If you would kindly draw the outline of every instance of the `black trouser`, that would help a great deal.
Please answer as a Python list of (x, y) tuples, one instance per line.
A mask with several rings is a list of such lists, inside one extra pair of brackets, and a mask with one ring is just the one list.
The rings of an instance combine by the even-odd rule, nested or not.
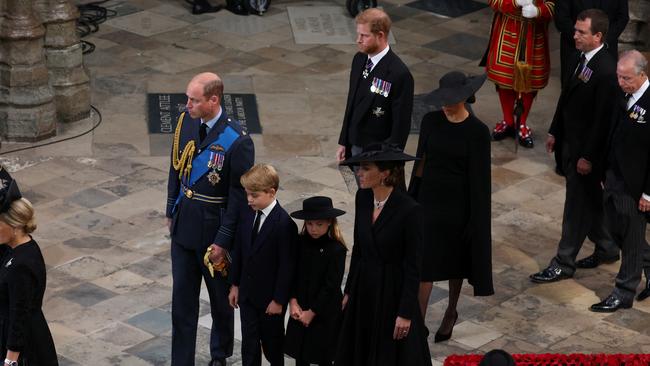
[(595, 255), (602, 259), (616, 257), (619, 251), (610, 234), (604, 221), (603, 202), (603, 192), (599, 180), (595, 176), (593, 172), (584, 176), (577, 173), (576, 168), (576, 162), (568, 157), (570, 148), (565, 145), (563, 149), (563, 167), (566, 177), (566, 195), (564, 207), (561, 238), (559, 242), (556, 256), (552, 259), (551, 264), (559, 267), (568, 274), (573, 274), (576, 268), (575, 259), (587, 236), (595, 243)]
[(229, 284), (217, 274), (213, 279), (203, 264), (203, 257), (205, 250), (198, 251), (186, 248), (172, 240), (171, 251), (173, 284), (172, 297), (172, 366), (193, 366), (195, 362), (195, 351), (197, 327), (199, 312), (199, 299), (202, 277), (205, 281), (210, 299), (212, 322), (210, 342), (210, 353), (212, 359), (224, 359), (232, 355), (234, 338), (234, 313), (227, 299)]
[(638, 210), (638, 202), (625, 192), (606, 191), (604, 200), (606, 221), (614, 239), (620, 244), (622, 253), (621, 265), (615, 280), (615, 288), (612, 293), (626, 303), (632, 303), (638, 285), (641, 279), (642, 268), (650, 268), (650, 248), (646, 240), (646, 219), (643, 213)]
[(240, 314), (241, 318), (242, 344), (242, 360), (243, 366), (261, 366), (261, 352), (272, 366), (284, 366), (284, 360), (283, 344), (284, 338), (284, 313), (277, 315), (267, 315), (265, 312), (266, 308), (260, 309), (255, 306), (248, 301), (244, 300), (239, 303)]

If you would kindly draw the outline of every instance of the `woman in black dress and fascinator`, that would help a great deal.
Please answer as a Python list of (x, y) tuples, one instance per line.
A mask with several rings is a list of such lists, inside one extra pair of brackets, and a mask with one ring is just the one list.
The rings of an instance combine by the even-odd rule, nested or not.
[(440, 79), (439, 88), (430, 93), (426, 99), (428, 103), (442, 108), (423, 117), (416, 156), (421, 160), (415, 162), (408, 193), (422, 206), (425, 231), (423, 243), (421, 281), (419, 288), (419, 300), (421, 313), (424, 318), (434, 281), (449, 281), (449, 294), (448, 305), (439, 328), (434, 339), (435, 343), (449, 340), (458, 317), (457, 306), (464, 278), (473, 286), (474, 296), (487, 296), (493, 294), (491, 259), (491, 207), (490, 132), (487, 126), (469, 111), (466, 102), (474, 102), (474, 95), (486, 79), (486, 75), (468, 76), (455, 70), (446, 74)]
[(419, 254), (422, 238), (421, 211), (419, 205), (399, 186), (404, 186), (404, 162), (415, 158), (403, 153), (398, 147), (389, 145), (369, 145), (360, 153), (342, 162), (346, 165), (360, 165), (357, 172), (360, 188), (356, 193), (355, 208), (354, 241), (349, 271), (343, 297), (344, 316), (335, 361), (336, 366), (431, 366), (431, 360), (423, 321), (418, 305), (417, 298), (420, 274)]

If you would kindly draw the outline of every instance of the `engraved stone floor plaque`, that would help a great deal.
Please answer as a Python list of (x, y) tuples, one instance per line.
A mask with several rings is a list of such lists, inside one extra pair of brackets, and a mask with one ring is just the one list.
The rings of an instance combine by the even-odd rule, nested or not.
[[(349, 17), (344, 7), (332, 6), (303, 6), (299, 7), (287, 7), (287, 9), (294, 38), (296, 44), (355, 44), (356, 34), (356, 26), (353, 18)], [(389, 43), (394, 44), (397, 42), (392, 33), (389, 36)]]

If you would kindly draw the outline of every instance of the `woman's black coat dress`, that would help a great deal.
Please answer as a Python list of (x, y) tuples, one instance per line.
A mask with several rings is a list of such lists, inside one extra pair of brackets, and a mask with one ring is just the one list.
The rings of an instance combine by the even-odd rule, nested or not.
[(5, 358), (8, 349), (20, 352), (19, 364), (29, 366), (54, 366), (58, 365), (55, 347), (49, 328), (42, 311), (42, 303), (46, 285), (46, 270), (42, 254), (36, 242), (32, 240), (13, 249), (3, 244), (0, 250), (2, 254), (0, 261), (0, 340), (1, 352), (0, 357)]
[(304, 327), (300, 321), (290, 318), (287, 327), (285, 342), (285, 353), (291, 357), (315, 364), (327, 364), (332, 362), (336, 349), (342, 314), (341, 309), (342, 296), (341, 285), (345, 269), (346, 249), (344, 245), (326, 235), (317, 239), (305, 234), (300, 236), (297, 269), (292, 287), (291, 298), (296, 298), (302, 310), (312, 310), (316, 315), (308, 327)]
[[(417, 157), (422, 159), (415, 164), (408, 191), (422, 207), (424, 225), (425, 229), (422, 254), (422, 270), (421, 281), (427, 282), (466, 278), (473, 287), (475, 296), (488, 296), (494, 293), (492, 276), (491, 241), (491, 180), (490, 157), (491, 139), (489, 129), (473, 115), (469, 115), (467, 119), (459, 123), (453, 123), (447, 120), (442, 111), (427, 113), (422, 120), (417, 153)], [(415, 178), (418, 165), (422, 165), (422, 178)]]
[[(419, 205), (401, 189), (394, 189), (375, 222), (372, 222), (373, 204), (373, 192), (369, 189), (361, 189), (357, 192), (353, 251), (345, 291), (349, 298), (345, 312), (335, 362), (336, 366), (398, 366), (413, 366), (432, 365), (423, 322), (417, 299), (419, 283), (419, 253), (422, 237)], [(410, 330), (406, 338), (399, 340), (392, 339), (397, 316), (412, 320)]]

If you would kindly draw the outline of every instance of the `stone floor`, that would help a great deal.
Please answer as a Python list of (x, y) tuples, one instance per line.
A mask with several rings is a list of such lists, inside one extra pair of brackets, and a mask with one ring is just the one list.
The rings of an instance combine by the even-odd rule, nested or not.
[[(66, 142), (0, 156), (0, 162), (12, 169), (24, 192), (36, 205), (39, 225), (35, 235), (43, 250), (49, 270), (44, 310), (52, 330), (62, 365), (169, 365), (171, 282), (169, 239), (164, 221), (169, 136), (149, 136), (146, 123), (146, 93), (183, 92), (190, 77), (200, 71), (215, 71), (223, 77), (227, 93), (255, 93), (264, 134), (254, 136), (258, 161), (276, 165), (282, 177), (279, 198), (289, 211), (298, 208), (302, 199), (315, 194), (331, 196), (337, 206), (350, 212), (341, 219), (348, 242), (352, 232), (352, 200), (333, 160), (345, 102), (349, 67), (355, 48), (354, 44), (295, 44), (286, 10), (287, 6), (343, 6), (341, 0), (328, 2), (277, 0), (263, 17), (240, 17), (224, 12), (193, 17), (182, 0), (112, 0), (104, 4), (118, 14), (100, 27), (99, 31), (86, 39), (98, 47), (84, 58), (92, 78), (92, 100), (104, 120), (91, 134)], [(470, 287), (464, 288), (459, 307), (460, 318), (449, 343), (429, 345), (436, 365), (449, 354), (479, 352), (501, 347), (511, 352), (650, 352), (650, 301), (635, 303), (634, 308), (610, 315), (590, 313), (587, 307), (609, 293), (619, 264), (607, 265), (595, 270), (580, 270), (573, 279), (550, 285), (533, 285), (526, 277), (546, 264), (557, 248), (564, 197), (563, 180), (553, 173), (551, 157), (544, 152), (542, 144), (558, 94), (558, 36), (552, 32), (553, 77), (548, 87), (540, 92), (530, 118), (538, 144), (534, 149), (515, 152), (512, 140), (492, 144), (493, 203), (493, 260), (497, 295), (485, 298), (472, 297)], [(483, 53), (492, 13), (488, 7), (459, 17), (441, 17), (407, 4), (408, 0), (383, 0), (379, 3), (392, 16), (395, 41), (392, 47), (412, 69), (418, 95), (432, 89), (441, 75), (453, 68), (478, 74), (477, 61)], [(484, 85), (474, 108), (478, 116), (491, 126), (501, 117), (492, 85)], [(436, 330), (446, 305), (446, 283), (438, 283), (434, 288), (426, 321), (430, 329)], [(208, 319), (204, 296), (196, 362), (207, 365)], [(86, 130), (99, 118), (96, 114), (91, 119), (62, 128), (57, 139)], [(411, 135), (407, 150), (413, 152), (418, 137)], [(2, 143), (5, 152), (25, 145)], [(232, 364), (241, 364), (237, 345)], [(586, 245), (581, 256), (591, 252), (591, 244)]]

